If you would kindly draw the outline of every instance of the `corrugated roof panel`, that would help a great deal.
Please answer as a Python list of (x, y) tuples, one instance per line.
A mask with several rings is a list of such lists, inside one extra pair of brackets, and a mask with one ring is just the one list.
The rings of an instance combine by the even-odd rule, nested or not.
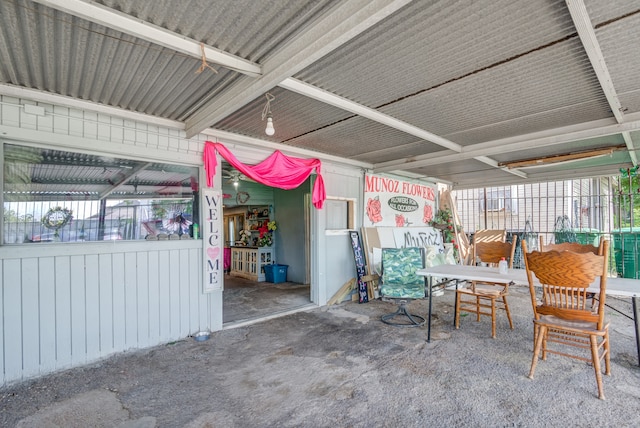
[(32, 3), (23, 4), (3, 2), (3, 21), (16, 26), (3, 31), (23, 31), (23, 37), (3, 37), (3, 46), (0, 50), (13, 67), (0, 67), (0, 79), (11, 84), (35, 88), (72, 97), (177, 120), (183, 119), (198, 105), (198, 101), (232, 83), (235, 73), (221, 69), (218, 75), (208, 70), (200, 74), (195, 73), (201, 61), (106, 28)]
[(267, 137), (264, 132), (267, 123), (261, 118), (267, 99), (263, 96), (259, 97), (227, 118), (215, 124), (215, 128), (227, 131), (242, 133), (253, 137), (269, 139), (275, 141), (284, 142), (332, 124), (353, 116), (350, 112), (332, 107), (326, 104), (284, 89), (277, 87), (268, 92), (276, 98), (271, 103), (273, 121), (276, 132), (273, 137)]
[(640, 10), (640, 6), (637, 0), (609, 0), (605, 1), (599, 0), (584, 0), (587, 12), (594, 27), (596, 28), (606, 22), (618, 19), (632, 13), (636, 13)]
[(272, 0), (268, 1), (242, 0), (227, 1), (219, 0), (189, 2), (170, 0), (99, 0), (98, 3), (133, 16), (161, 27), (254, 62), (261, 62), (279, 46), (292, 38), (306, 25), (318, 18), (327, 9), (338, 3), (338, 0), (323, 1), (293, 0)]
[(405, 146), (409, 145), (407, 155), (414, 155), (420, 153), (425, 153), (438, 149), (433, 144), (426, 142), (419, 150), (415, 143), (417, 138), (405, 133), (361, 117), (356, 116), (322, 129), (315, 132), (287, 142), (289, 144), (330, 154), (335, 153), (350, 159), (363, 160), (374, 162), (380, 162), (394, 158), (388, 149), (393, 148), (397, 157), (404, 152)]
[(627, 113), (640, 111), (640, 80), (639, 75), (640, 63), (640, 14), (639, 13), (603, 26), (596, 30), (596, 35), (612, 80), (613, 85), (620, 98), (623, 108), (627, 108)]
[(420, 91), (428, 90), (497, 63), (504, 61), (566, 37), (575, 31), (565, 6), (559, 2), (538, 1), (522, 2), (488, 0), (475, 2), (414, 2), (382, 23), (359, 36), (295, 76), (327, 90), (374, 108)]
[(527, 133), (569, 124), (598, 119), (611, 116), (600, 86), (586, 58), (579, 40), (573, 39), (467, 77), (413, 97), (403, 100), (381, 110), (393, 116), (443, 136), (459, 136), (463, 133), (482, 132), (483, 136), (454, 141), (463, 144), (475, 143), (509, 136), (525, 131), (519, 127), (525, 127)]

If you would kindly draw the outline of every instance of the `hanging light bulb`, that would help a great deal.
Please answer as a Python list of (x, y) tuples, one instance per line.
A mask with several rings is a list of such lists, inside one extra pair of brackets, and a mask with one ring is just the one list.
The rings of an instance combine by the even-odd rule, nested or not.
[(267, 124), (265, 130), (266, 135), (270, 136), (274, 135), (275, 131), (275, 129), (273, 125), (273, 121), (271, 113), (269, 112), (267, 116)]
[(268, 93), (265, 96), (267, 100), (266, 104), (263, 109), (262, 114), (262, 120), (267, 119), (267, 124), (265, 130), (266, 135), (270, 136), (274, 135), (275, 131), (273, 124), (273, 120), (271, 111), (270, 104), (275, 98), (272, 94)]
[(233, 186), (237, 188), (239, 183), (238, 178), (239, 177), (234, 177), (233, 182)]

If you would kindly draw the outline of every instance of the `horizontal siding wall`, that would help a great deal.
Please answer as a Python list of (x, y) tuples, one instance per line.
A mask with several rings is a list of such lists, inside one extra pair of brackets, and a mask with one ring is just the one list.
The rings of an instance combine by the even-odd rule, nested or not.
[[(0, 94), (0, 137), (18, 140), (36, 144), (53, 144), (61, 147), (103, 151), (131, 157), (144, 157), (148, 156), (160, 160), (174, 160), (178, 162), (196, 163), (200, 165), (205, 137), (201, 135), (187, 140), (183, 130), (90, 111), (21, 99)], [(33, 105), (44, 109), (44, 115), (36, 115), (25, 112), (24, 105)]]
[[(0, 261), (0, 272), (2, 284), (2, 303), (0, 307), (0, 344), (1, 348), (0, 371), (3, 375), (3, 385), (62, 369), (85, 364), (122, 351), (152, 346), (184, 338), (211, 325), (211, 295), (202, 293), (202, 250), (200, 241), (168, 242), (118, 243), (114, 245), (52, 244), (47, 246), (63, 250), (61, 255), (48, 255), (51, 249), (41, 248), (30, 252), (32, 256), (4, 258)], [(27, 248), (14, 248), (16, 253), (27, 252)]]

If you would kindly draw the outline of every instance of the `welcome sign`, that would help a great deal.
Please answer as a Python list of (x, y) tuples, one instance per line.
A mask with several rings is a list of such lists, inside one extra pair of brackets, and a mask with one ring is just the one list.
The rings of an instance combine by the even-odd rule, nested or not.
[(365, 175), (365, 187), (364, 194), (366, 211), (363, 226), (370, 227), (389, 226), (393, 227), (428, 226), (435, 213), (435, 205), (436, 189), (434, 185), (427, 185), (400, 180), (392, 178), (374, 175)]
[(223, 270), (221, 261), (223, 244), (222, 221), (222, 199), (220, 191), (208, 189), (202, 189), (202, 196), (204, 220), (202, 230), (202, 237), (204, 241), (204, 267), (205, 271), (204, 278), (204, 292), (210, 292), (216, 290), (222, 290), (223, 286)]

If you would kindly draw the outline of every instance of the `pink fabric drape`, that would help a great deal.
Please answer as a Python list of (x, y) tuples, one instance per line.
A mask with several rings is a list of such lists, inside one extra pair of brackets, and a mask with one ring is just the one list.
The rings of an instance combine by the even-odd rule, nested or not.
[(206, 141), (204, 149), (203, 158), (207, 179), (207, 186), (211, 187), (217, 166), (216, 151), (235, 168), (248, 177), (265, 185), (287, 190), (295, 188), (303, 183), (315, 169), (317, 175), (312, 192), (313, 205), (318, 209), (322, 208), (326, 195), (323, 179), (321, 173), (321, 161), (317, 159), (305, 159), (286, 156), (277, 150), (257, 165), (246, 165), (241, 163), (223, 144)]

